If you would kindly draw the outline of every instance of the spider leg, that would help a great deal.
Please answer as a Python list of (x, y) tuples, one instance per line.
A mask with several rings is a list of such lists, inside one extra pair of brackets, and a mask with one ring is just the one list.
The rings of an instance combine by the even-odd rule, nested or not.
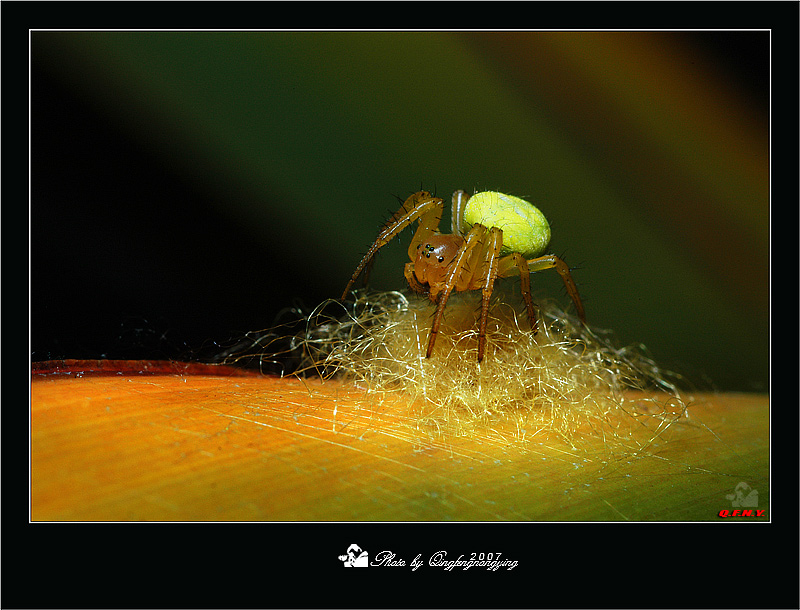
[(528, 261), (528, 267), (531, 272), (552, 268), (555, 268), (561, 277), (567, 291), (575, 306), (579, 318), (584, 325), (586, 322), (585, 311), (576, 285), (571, 276), (569, 267), (560, 257), (553, 255), (549, 255)]
[[(568, 265), (556, 255), (547, 255), (538, 258), (527, 260), (526, 263), (529, 273), (555, 268), (561, 277), (567, 291), (576, 308), (576, 311), (582, 323), (586, 324), (585, 312), (575, 283), (572, 278)], [(503, 268), (501, 268), (501, 275), (506, 275)]]
[(530, 274), (531, 272), (528, 266), (528, 262), (520, 253), (514, 252), (500, 260), (499, 267), (499, 276), (508, 276), (513, 274), (514, 270), (518, 271), (520, 278), (520, 286), (529, 321), (533, 334), (537, 334), (538, 330), (538, 321), (535, 307), (531, 293)]
[(480, 239), (487, 229), (476, 223), (467, 235), (450, 267), (442, 288), (437, 297), (437, 308), (435, 312), (426, 353), (427, 359), (431, 356), (440, 325), (444, 309), (452, 291), (461, 283), (459, 287), (463, 290), (462, 274), (475, 248), (479, 245)]
[[(488, 240), (480, 245), (483, 251), (484, 259), (480, 272), (486, 274), (483, 280), (480, 324), (479, 328), (478, 363), (482, 361), (485, 349), (489, 304), (493, 289), (494, 282), (498, 275), (499, 253), (502, 247), (502, 230), (493, 226), (488, 232)], [(482, 228), (485, 233), (486, 229), (480, 225), (474, 225)]]
[(376, 259), (375, 259), (374, 255), (364, 267), (363, 271), (361, 275), (361, 282), (363, 287), (366, 288), (369, 283), (369, 278)]
[(424, 238), (438, 230), (438, 226), (443, 212), (443, 200), (435, 197), (423, 190), (408, 197), (401, 208), (385, 223), (374, 242), (363, 257), (347, 285), (340, 300), (345, 300), (355, 282), (364, 270), (371, 267), (372, 261), (378, 250), (387, 244), (399, 233), (414, 221), (419, 219), (419, 226), (413, 238), (409, 251), (409, 257), (414, 260), (416, 247)]
[(458, 190), (453, 193), (451, 203), (451, 233), (457, 235), (464, 236), (464, 225), (463, 221), (464, 215), (464, 210), (469, 197), (464, 190)]

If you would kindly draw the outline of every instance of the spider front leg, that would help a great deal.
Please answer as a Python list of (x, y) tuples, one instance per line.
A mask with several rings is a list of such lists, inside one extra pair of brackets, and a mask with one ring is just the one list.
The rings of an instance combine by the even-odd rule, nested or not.
[(467, 234), (450, 266), (436, 298), (437, 306), (429, 338), (426, 358), (431, 356), (447, 301), (452, 291), (481, 290), (482, 294), (481, 313), (478, 344), (478, 362), (482, 361), (485, 352), (486, 332), (490, 299), (493, 291), (494, 282), (498, 275), (499, 253), (502, 247), (502, 231), (494, 226), (490, 229), (476, 223)]
[(413, 260), (416, 247), (424, 238), (438, 230), (438, 226), (443, 212), (443, 199), (433, 197), (429, 192), (421, 191), (408, 197), (402, 206), (382, 228), (374, 242), (363, 257), (347, 285), (342, 295), (341, 300), (345, 299), (361, 273), (370, 268), (374, 257), (381, 248), (404, 229), (416, 220), (419, 220), (419, 225), (409, 248), (409, 257)]
[(427, 359), (431, 356), (438, 332), (445, 307), (450, 295), (453, 290), (468, 290), (472, 276), (469, 270), (475, 270), (474, 257), (481, 252), (476, 250), (486, 230), (482, 225), (475, 225), (472, 230), (468, 233), (449, 266), (443, 282), (437, 288), (435, 295), (437, 306), (434, 316), (426, 353)]

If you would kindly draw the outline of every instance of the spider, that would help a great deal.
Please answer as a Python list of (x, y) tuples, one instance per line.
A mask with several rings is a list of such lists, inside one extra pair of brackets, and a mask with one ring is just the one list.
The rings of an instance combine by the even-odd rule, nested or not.
[(416, 192), (407, 198), (400, 209), (385, 224), (355, 270), (342, 295), (342, 301), (346, 298), (356, 280), (364, 271), (366, 276), (379, 249), (415, 221), (420, 222), (407, 251), (411, 261), (405, 265), (404, 274), (411, 289), (426, 296), (437, 305), (428, 341), (426, 357), (431, 356), (447, 301), (453, 291), (481, 290), (482, 296), (477, 358), (480, 363), (484, 357), (489, 303), (496, 278), (519, 274), (522, 294), (533, 334), (538, 332), (538, 322), (530, 289), (530, 273), (555, 268), (560, 275), (581, 319), (585, 324), (585, 312), (576, 286), (565, 262), (554, 254), (543, 255), (550, 241), (550, 227), (544, 215), (533, 205), (519, 198), (496, 192), (479, 192), (470, 197), (461, 189), (452, 195), (451, 235), (440, 233), (438, 228), (443, 212), (443, 200), (425, 191)]

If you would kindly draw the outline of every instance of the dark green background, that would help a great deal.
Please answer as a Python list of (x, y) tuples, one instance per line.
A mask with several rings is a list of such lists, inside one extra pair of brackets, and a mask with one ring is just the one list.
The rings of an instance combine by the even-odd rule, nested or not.
[[(447, 199), (454, 189), (497, 190), (525, 197), (544, 211), (554, 229), (551, 249), (572, 264), (591, 325), (614, 330), (619, 344), (644, 343), (657, 361), (687, 375), (691, 380), (729, 390), (767, 390), (769, 375), (769, 32), (468, 32), (36, 32), (31, 33), (31, 327), (33, 360), (67, 357), (183, 357), (245, 332), (270, 326), (278, 312), (300, 298), (308, 307), (337, 296), (397, 200), (423, 187)], [(373, 272), (373, 286), (383, 289), (404, 288), (402, 268), (410, 232), (382, 253)], [(532, 278), (536, 294), (569, 305), (556, 273), (540, 273)]]

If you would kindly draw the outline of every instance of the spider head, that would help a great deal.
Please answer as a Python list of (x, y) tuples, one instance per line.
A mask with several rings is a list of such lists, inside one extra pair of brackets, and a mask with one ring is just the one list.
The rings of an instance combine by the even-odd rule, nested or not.
[(414, 266), (416, 278), (422, 283), (433, 286), (444, 282), (448, 268), (456, 257), (462, 238), (455, 235), (433, 234), (417, 246), (417, 254)]

